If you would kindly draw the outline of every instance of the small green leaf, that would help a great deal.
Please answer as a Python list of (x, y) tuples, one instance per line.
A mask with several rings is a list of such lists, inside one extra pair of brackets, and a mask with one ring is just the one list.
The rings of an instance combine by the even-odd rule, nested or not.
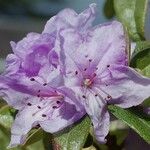
[(130, 109), (123, 109), (117, 106), (114, 106), (110, 105), (109, 108), (110, 112), (119, 119), (126, 123), (126, 124), (138, 133), (143, 139), (149, 143), (150, 143), (150, 116), (148, 116), (137, 109), (134, 108)]
[(148, 0), (136, 0), (136, 5), (135, 14), (134, 12), (135, 19), (137, 30), (137, 31), (141, 37), (142, 38), (144, 39), (144, 31), (145, 25), (146, 15), (148, 3)]
[(25, 142), (24, 146), (25, 147), (34, 143), (42, 139), (44, 134), (44, 131), (40, 128), (38, 129), (32, 129), (29, 134), (26, 140), (26, 144)]
[(135, 68), (137, 68), (141, 70), (144, 75), (150, 77), (150, 42), (137, 42), (136, 49), (135, 47), (135, 52), (133, 54), (130, 65)]
[(145, 20), (147, 4), (147, 0), (114, 0), (114, 7), (117, 18), (124, 24), (127, 29), (129, 33), (129, 34), (133, 40), (138, 41), (144, 38), (144, 30)]
[(115, 2), (112, 0), (106, 0), (104, 6), (104, 12), (105, 16), (109, 19), (113, 18), (115, 14), (114, 7), (113, 3)]
[(6, 106), (1, 107), (0, 112), (0, 125), (6, 128), (11, 128), (12, 123), (14, 119), (13, 116), (13, 112), (14, 114), (12, 107), (11, 109), (8, 105), (4, 105)]
[(65, 150), (82, 150), (80, 149), (84, 146), (85, 142), (90, 130), (91, 122), (90, 124), (90, 119), (87, 117), (85, 117), (82, 121), (73, 127), (68, 131), (65, 133), (58, 135), (57, 134), (54, 138), (54, 145), (53, 147), (58, 149)]

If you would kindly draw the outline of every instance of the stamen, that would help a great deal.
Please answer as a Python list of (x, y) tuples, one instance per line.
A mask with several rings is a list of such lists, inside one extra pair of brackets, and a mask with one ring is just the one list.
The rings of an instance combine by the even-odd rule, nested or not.
[(42, 108), (40, 106), (36, 106), (40, 109)]
[(39, 93), (37, 96), (38, 97), (40, 97)]
[(83, 70), (86, 71), (88, 69), (86, 68)]
[(51, 107), (54, 109), (55, 109), (58, 107), (56, 106)]
[(110, 67), (110, 65), (107, 65), (107, 67)]
[(30, 78), (30, 81), (35, 81), (35, 79), (34, 78)]
[(42, 114), (42, 117), (46, 117), (46, 114)]
[(113, 98), (109, 95), (106, 97), (109, 99)]
[(92, 59), (89, 59), (89, 62), (92, 62)]
[(47, 84), (48, 83), (44, 83), (43, 86), (46, 86)]
[(99, 94), (95, 94), (95, 97), (99, 96), (97, 95)]
[(78, 73), (78, 71), (75, 71), (76, 76)]
[(32, 106), (32, 104), (31, 103), (27, 103), (28, 106)]
[(58, 101), (55, 103), (59, 104), (62, 102)]
[(86, 99), (86, 96), (85, 95), (81, 96), (85, 99)]

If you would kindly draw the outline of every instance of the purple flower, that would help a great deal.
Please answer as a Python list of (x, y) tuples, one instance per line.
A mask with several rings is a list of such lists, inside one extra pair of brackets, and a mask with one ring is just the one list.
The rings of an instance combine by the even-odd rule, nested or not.
[(12, 47), (14, 54), (7, 55), (6, 64), (6, 69), (4, 73), (0, 76), (0, 95), (6, 100), (8, 104), (12, 106), (19, 111), (12, 126), (11, 133), (11, 141), (9, 147), (13, 147), (19, 144), (24, 144), (27, 134), (32, 127), (39, 125), (46, 131), (52, 133), (56, 132), (70, 125), (81, 118), (85, 114), (85, 110), (77, 100), (72, 91), (64, 87), (64, 82), (63, 78), (62, 73), (59, 66), (59, 58), (56, 52), (55, 53), (55, 48), (58, 47), (57, 43), (57, 38), (55, 34), (50, 34), (46, 33), (40, 34), (34, 33), (30, 33), (24, 39), (17, 43), (11, 42)]
[(138, 105), (150, 96), (150, 79), (142, 76), (134, 70), (128, 66), (128, 56), (127, 52), (128, 46), (126, 39), (125, 33), (123, 27), (119, 22), (115, 21), (101, 25), (98, 25), (94, 27), (91, 26), (93, 21), (95, 17), (95, 5), (91, 4), (89, 9), (78, 15), (72, 10), (68, 9), (61, 12), (56, 16), (49, 21), (48, 22), (45, 28), (44, 33), (51, 33), (53, 28), (59, 29), (60, 32), (57, 33), (60, 41), (61, 55), (63, 55), (64, 60), (63, 61), (64, 65), (62, 70), (64, 71), (65, 76), (64, 78), (66, 87), (67, 87), (74, 91), (76, 96), (80, 103), (84, 105), (86, 111), (91, 118), (92, 122), (93, 122), (95, 134), (98, 141), (104, 143), (106, 142), (105, 138), (108, 133), (109, 128), (110, 116), (106, 106), (109, 104), (114, 104), (123, 108), (126, 108)]
[(11, 147), (24, 143), (26, 137), (29, 130), (33, 127), (39, 125), (46, 131), (52, 133), (56, 132), (70, 125), (81, 118), (85, 114), (85, 110), (91, 118), (93, 123), (96, 137), (98, 141), (105, 142), (105, 137), (108, 133), (110, 117), (107, 108), (107, 104), (115, 104), (124, 108), (131, 107), (139, 104), (146, 98), (150, 96), (149, 92), (150, 88), (150, 79), (144, 77), (140, 75), (128, 66), (127, 49), (127, 44), (126, 39), (122, 25), (116, 21), (102, 25), (92, 27), (92, 23), (95, 18), (96, 10), (96, 4), (91, 4), (88, 9), (79, 14), (70, 9), (65, 9), (49, 20), (46, 25), (42, 34), (32, 33), (28, 34), (26, 38), (17, 43), (11, 42), (11, 44), (14, 54), (7, 55), (6, 64), (6, 70), (0, 77), (0, 95), (6, 100), (8, 104), (12, 106), (19, 111), (13, 124), (11, 132), (12, 133), (10, 147)]

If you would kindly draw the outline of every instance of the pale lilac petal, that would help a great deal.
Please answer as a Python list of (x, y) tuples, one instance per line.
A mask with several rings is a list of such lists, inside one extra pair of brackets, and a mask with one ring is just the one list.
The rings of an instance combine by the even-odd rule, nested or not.
[(43, 33), (51, 33), (59, 31), (60, 29), (69, 28), (76, 28), (78, 30), (84, 30), (90, 27), (91, 27), (92, 23), (95, 18), (96, 8), (96, 4), (91, 4), (88, 9), (79, 14), (77, 14), (74, 10), (67, 8), (69, 9), (65, 9), (60, 12), (55, 16), (50, 19), (45, 26)]
[(93, 29), (87, 30), (87, 33), (82, 34), (78, 32), (73, 29), (66, 29), (61, 31), (60, 34), (61, 41), (62, 47), (62, 51), (64, 51), (64, 55), (66, 72), (68, 75), (68, 73), (73, 76), (74, 72), (76, 71), (81, 73), (84, 74), (84, 70), (86, 69), (86, 73), (90, 73), (95, 71), (97, 69), (96, 74), (100, 74), (106, 69), (108, 65), (112, 64), (116, 64), (127, 65), (127, 55), (126, 53), (127, 47), (125, 34), (122, 26), (120, 22), (115, 21), (113, 22), (98, 26)]
[(106, 141), (106, 139), (105, 138), (109, 131), (109, 126), (110, 118), (109, 114), (107, 110), (107, 105), (106, 103), (99, 95), (95, 97), (96, 96), (92, 93), (88, 93), (86, 96), (86, 98), (84, 102), (85, 108), (92, 121), (94, 129), (94, 132), (97, 140), (101, 143), (105, 143)]
[(16, 74), (20, 68), (21, 64), (21, 62), (20, 58), (13, 54), (9, 54), (6, 59), (6, 61), (5, 68), (6, 68), (4, 73), (2, 74), (7, 76), (11, 75)]
[(114, 64), (127, 65), (128, 63), (127, 53), (128, 49), (128, 45), (125, 33), (123, 26), (120, 22), (116, 21), (114, 21), (111, 23), (103, 24), (99, 26), (96, 27), (91, 31), (93, 35), (91, 47), (95, 44), (93, 43), (97, 43), (97, 46), (94, 48), (97, 50), (96, 54), (99, 54), (94, 58), (98, 57), (99, 58), (99, 62), (97, 66), (98, 69), (97, 72), (102, 72), (107, 66), (108, 65)]
[[(36, 103), (34, 103), (33, 99), (29, 101), (28, 102), (26, 106), (21, 110), (19, 112), (16, 117), (14, 122), (12, 126), (11, 133), (11, 141), (9, 147), (13, 147), (24, 143), (28, 132), (32, 129), (31, 128), (39, 124), (40, 121), (44, 121), (50, 119), (51, 119), (52, 115), (53, 115), (54, 111), (58, 111), (58, 108), (56, 107), (61, 107), (61, 101), (58, 105), (57, 102), (57, 98), (42, 99), (44, 100), (42, 101), (38, 98), (34, 98), (36, 99)], [(17, 141), (14, 140), (17, 138)]]
[(56, 97), (52, 97), (50, 98), (44, 98), (41, 102), (41, 100), (36, 98), (36, 103), (33, 103), (33, 100), (31, 100), (26, 104), (28, 105), (21, 110), (20, 110), (16, 117), (15, 121), (13, 124), (11, 131), (12, 136), (11, 137), (11, 141), (9, 147), (14, 147), (20, 144), (22, 144), (24, 143), (27, 136), (27, 134), (31, 129), (33, 127), (40, 124), (43, 129), (48, 132), (52, 133), (57, 132), (61, 130), (67, 126), (70, 125), (81, 118), (85, 113), (85, 111), (77, 111), (75, 106), (66, 102), (63, 101)]
[[(108, 101), (109, 104), (115, 104), (121, 107), (126, 108), (138, 105), (141, 103), (150, 96), (150, 79), (143, 76), (138, 73), (133, 69), (129, 67), (118, 65), (111, 65), (109, 69), (111, 73), (111, 80), (110, 78), (106, 81), (105, 85), (100, 85), (100, 88), (107, 93), (108, 93), (109, 96), (111, 96), (109, 100)], [(107, 96), (106, 94), (106, 98), (107, 100)], [(107, 83), (107, 87), (106, 85)]]
[[(44, 82), (40, 84), (35, 81), (30, 81), (32, 80), (26, 77), (24, 77), (14, 76), (16, 77), (15, 79), (13, 75), (10, 79), (10, 77), (2, 76), (0, 76), (0, 96), (7, 101), (7, 103), (17, 109), (23, 108), (26, 104), (25, 102), (29, 99), (35, 96), (39, 97), (37, 96), (40, 94), (43, 96), (50, 96), (54, 94), (55, 89), (52, 89), (50, 86), (46, 85), (48, 86), (43, 85), (44, 83)], [(54, 80), (60, 81), (59, 77)], [(57, 86), (56, 84), (55, 87)], [(56, 83), (58, 83), (57, 81)], [(39, 92), (40, 90), (40, 93)]]
[[(63, 104), (61, 108), (57, 112), (55, 111), (51, 119), (44, 121), (39, 123), (44, 130), (48, 132), (53, 133), (57, 132), (63, 129), (68, 126), (72, 125), (75, 122), (82, 118), (85, 114), (85, 113), (84, 109), (81, 109), (77, 111), (76, 106), (74, 104), (70, 104), (66, 102), (66, 103)], [(67, 101), (66, 99), (65, 101)]]

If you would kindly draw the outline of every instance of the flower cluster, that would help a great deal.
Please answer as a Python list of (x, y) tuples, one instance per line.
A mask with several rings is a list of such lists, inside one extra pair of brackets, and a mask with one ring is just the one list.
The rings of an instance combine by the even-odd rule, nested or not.
[(11, 129), (11, 141), (9, 146), (13, 147), (19, 144), (24, 144), (27, 134), (32, 127), (39, 125), (46, 131), (51, 133), (55, 133), (72, 124), (83, 117), (87, 113), (90, 117), (92, 121), (96, 137), (98, 141), (104, 143), (106, 142), (105, 138), (109, 130), (110, 117), (106, 105), (113, 104), (126, 108), (138, 105), (150, 96), (150, 79), (142, 76), (128, 66), (128, 45), (124, 29), (121, 23), (115, 21), (93, 27), (92, 24), (95, 18), (96, 12), (96, 8), (95, 4), (91, 4), (88, 9), (79, 14), (71, 9), (67, 9), (63, 10), (49, 20), (41, 34), (35, 33), (30, 33), (22, 40), (17, 43), (11, 42), (13, 53), (8, 55), (6, 59), (6, 68), (4, 72), (0, 77), (0, 96), (7, 101), (8, 104), (18, 110), (18, 113)]

